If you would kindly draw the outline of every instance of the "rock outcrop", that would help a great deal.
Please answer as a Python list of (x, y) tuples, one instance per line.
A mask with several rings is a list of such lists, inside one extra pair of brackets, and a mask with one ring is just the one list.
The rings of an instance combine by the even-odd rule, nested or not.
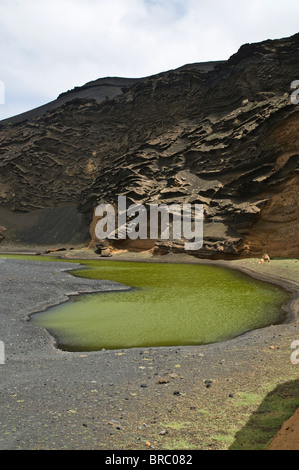
[(6, 231), (5, 227), (1, 226), (0, 227), (0, 244), (4, 239), (5, 241), (5, 231)]
[[(190, 65), (142, 79), (101, 79), (61, 95), (56, 102), (0, 123), (0, 224), (7, 227), (7, 238), (24, 242), (22, 227), (26, 226), (27, 242), (38, 242), (73, 243), (77, 226), (78, 242), (88, 239), (88, 226), (96, 246), (94, 209), (99, 202), (116, 203), (118, 195), (126, 195), (128, 201), (147, 205), (155, 203), (199, 203), (204, 205), (204, 247), (197, 253), (199, 257), (228, 258), (247, 256), (299, 256), (299, 210), (299, 107), (290, 102), (291, 82), (299, 78), (299, 34), (288, 38), (245, 45), (227, 61)], [(128, 249), (153, 249), (158, 253), (183, 250), (183, 242), (119, 240), (113, 246)], [(54, 214), (57, 207), (64, 215), (66, 224), (60, 222), (59, 229), (48, 238), (47, 213)], [(20, 216), (24, 222), (17, 228), (10, 228), (10, 221)]]
[(268, 450), (299, 450), (299, 409), (297, 409), (296, 413), (289, 419), (284, 423), (280, 431), (276, 435), (271, 443), (268, 448)]

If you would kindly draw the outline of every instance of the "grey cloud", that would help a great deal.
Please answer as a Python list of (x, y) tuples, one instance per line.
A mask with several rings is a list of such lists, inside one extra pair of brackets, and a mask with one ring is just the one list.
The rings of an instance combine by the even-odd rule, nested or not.
[(255, 42), (270, 38), (278, 38), (296, 33), (299, 9), (298, 0), (286, 0), (280, 3), (267, 0), (208, 0), (0, 0), (0, 79), (6, 84), (6, 104), (0, 106), (0, 119), (54, 99), (60, 93), (70, 88), (107, 75), (134, 77), (146, 76), (183, 65), (189, 62), (226, 59), (245, 42)]

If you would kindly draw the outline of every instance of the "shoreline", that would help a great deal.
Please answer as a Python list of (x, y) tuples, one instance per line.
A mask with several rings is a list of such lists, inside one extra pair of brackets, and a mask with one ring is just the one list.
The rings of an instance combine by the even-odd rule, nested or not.
[[(84, 270), (84, 261), (93, 260), (97, 261), (138, 262), (142, 263), (181, 264), (193, 264), (217, 266), (227, 269), (231, 269), (240, 272), (260, 281), (276, 285), (282, 288), (290, 294), (291, 298), (282, 305), (281, 309), (286, 312), (286, 317), (283, 323), (290, 323), (299, 321), (299, 269), (298, 276), (296, 280), (286, 277), (281, 277), (265, 272), (257, 271), (258, 263), (258, 258), (246, 258), (238, 260), (220, 260), (203, 259), (182, 253), (163, 255), (148, 256), (148, 252), (142, 253), (127, 253), (106, 258), (95, 254), (92, 250), (73, 250), (69, 251), (65, 251), (48, 254), (32, 252), (21, 252), (17, 251), (3, 252), (0, 251), (0, 259), (1, 255), (24, 256), (31, 256), (52, 257), (54, 262), (55, 259), (67, 261), (70, 260), (73, 262), (77, 260)], [(255, 261), (255, 266), (250, 267), (242, 265), (246, 260)], [(288, 258), (284, 259), (279, 258), (279, 262), (288, 261)], [(79, 268), (66, 269), (66, 271), (75, 270)], [(49, 308), (59, 305), (60, 303), (52, 305)], [(126, 287), (131, 290), (131, 285)], [(75, 293), (72, 295), (81, 295)]]
[[(298, 337), (299, 286), (296, 260), (271, 261), (268, 266), (257, 265), (257, 260), (215, 261), (191, 259), (188, 255), (187, 262), (210, 264), (236, 269), (264, 281), (277, 284), (291, 292), (293, 296), (288, 303), (293, 315), (284, 323), (250, 331), (228, 341), (199, 346), (137, 348), (79, 353), (67, 352), (56, 348), (52, 335), (42, 328), (33, 326), (23, 319), (33, 292), (28, 284), (33, 275), (39, 281), (32, 289), (41, 284), (38, 294), (42, 296), (35, 311), (55, 297), (56, 288), (65, 295), (73, 295), (74, 289), (81, 294), (86, 289), (95, 292), (97, 282), (74, 278), (68, 271), (85, 265), (68, 265), (67, 270), (60, 262), (43, 263), (43, 269), (37, 267), (37, 262), (22, 262), (23, 271), (16, 269), (15, 276), (20, 280), (10, 282), (5, 274), (2, 278), (15, 297), (16, 291), (13, 282), (19, 283), (20, 306), (6, 304), (14, 311), (12, 320), (2, 301), (2, 334), (9, 332), (7, 342), (12, 344), (7, 351), (7, 363), (1, 367), (2, 378), (0, 392), (3, 407), (0, 414), (0, 431), (9, 428), (9, 435), (1, 434), (0, 449), (126, 449), (146, 449), (145, 442), (150, 442), (155, 449), (207, 449), (227, 449), (239, 445), (252, 416), (256, 414), (270, 392), (293, 383), (298, 375), (296, 366), (290, 364), (291, 342)], [(161, 262), (186, 262), (186, 258), (175, 255), (154, 260)], [(206, 378), (214, 381), (210, 390), (204, 385)], [(73, 262), (83, 252), (71, 252)], [(280, 426), (275, 428), (276, 433), (286, 419), (281, 419)], [(91, 426), (91, 422), (97, 429), (96, 434)], [(121, 261), (115, 257), (108, 260)], [(69, 433), (62, 432), (65, 426)], [(58, 257), (57, 252), (50, 257)], [(160, 376), (162, 385), (157, 382)]]

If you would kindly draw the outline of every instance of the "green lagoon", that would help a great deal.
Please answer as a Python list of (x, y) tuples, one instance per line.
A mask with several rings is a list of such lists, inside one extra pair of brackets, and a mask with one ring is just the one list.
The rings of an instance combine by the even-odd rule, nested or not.
[(136, 347), (191, 345), (199, 345), (227, 340), (251, 330), (282, 322), (285, 318), (281, 306), (291, 297), (286, 291), (279, 287), (269, 283), (257, 280), (237, 271), (209, 265), (191, 264), (171, 264), (138, 262), (94, 261), (80, 260), (87, 268), (70, 272), (75, 276), (114, 281), (130, 286), (132, 290), (124, 292), (115, 292), (74, 296), (69, 302), (32, 316), (31, 322), (45, 328), (56, 338), (60, 349), (71, 351), (91, 351), (105, 349), (120, 349)]

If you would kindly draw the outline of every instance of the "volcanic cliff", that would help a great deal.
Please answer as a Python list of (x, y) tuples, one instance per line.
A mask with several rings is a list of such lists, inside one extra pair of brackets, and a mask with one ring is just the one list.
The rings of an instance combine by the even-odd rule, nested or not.
[[(153, 76), (139, 79), (103, 78), (62, 94), (53, 102), (24, 114), (0, 122), (0, 224), (9, 242), (35, 245), (50, 244), (96, 242), (94, 231), (95, 223), (94, 210), (99, 202), (116, 203), (118, 195), (126, 195), (129, 203), (135, 202), (147, 205), (155, 203), (196, 203), (204, 205), (204, 247), (196, 254), (201, 257), (226, 258), (261, 255), (298, 257), (299, 251), (299, 163), (299, 106), (291, 103), (291, 83), (299, 77), (299, 33), (289, 38), (244, 45), (227, 61), (192, 64)], [(116, 247), (130, 250), (151, 248), (158, 253), (183, 250), (183, 241), (148, 240), (142, 241), (114, 241)]]

